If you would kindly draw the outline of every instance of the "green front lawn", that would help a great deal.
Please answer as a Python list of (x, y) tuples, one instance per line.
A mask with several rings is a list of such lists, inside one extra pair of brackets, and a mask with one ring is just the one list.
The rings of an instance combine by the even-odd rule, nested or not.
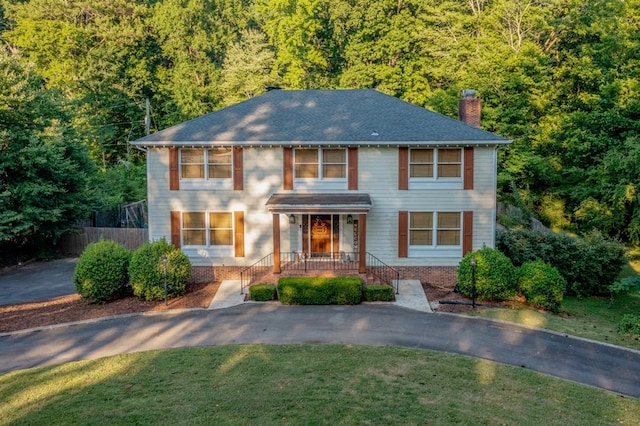
[(146, 352), (8, 373), (0, 376), (0, 425), (101, 424), (119, 425), (130, 424), (296, 424), (427, 424), (592, 425), (637, 424), (640, 417), (640, 400), (621, 397), (612, 393), (539, 374), (523, 369), (452, 354), (402, 348), (325, 345), (293, 345), (271, 346), (252, 345), (196, 348)]

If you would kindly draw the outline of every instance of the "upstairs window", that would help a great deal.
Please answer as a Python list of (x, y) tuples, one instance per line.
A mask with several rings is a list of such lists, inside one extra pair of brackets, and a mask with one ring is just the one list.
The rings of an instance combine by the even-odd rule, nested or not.
[(295, 149), (294, 162), (294, 171), (296, 179), (316, 179), (320, 180), (329, 179), (346, 179), (347, 165), (347, 150), (340, 148), (328, 148), (322, 149), (319, 148), (315, 149)]
[(410, 179), (435, 179), (450, 178), (459, 179), (462, 175), (462, 149), (456, 148), (443, 148), (433, 149), (413, 148), (410, 151), (409, 168), (409, 175)]
[(202, 179), (206, 180), (213, 179), (230, 179), (232, 176), (232, 153), (231, 149), (225, 148), (217, 148), (213, 149), (180, 149), (180, 170), (182, 179)]

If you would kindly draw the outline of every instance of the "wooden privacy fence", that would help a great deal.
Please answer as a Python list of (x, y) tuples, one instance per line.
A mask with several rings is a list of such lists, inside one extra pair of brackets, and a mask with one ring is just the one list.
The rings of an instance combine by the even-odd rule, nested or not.
[(79, 234), (67, 235), (61, 238), (59, 249), (62, 253), (70, 255), (80, 255), (89, 244), (99, 241), (102, 239), (115, 241), (121, 244), (128, 249), (133, 251), (148, 241), (148, 229), (140, 228), (104, 228), (84, 227), (79, 229)]

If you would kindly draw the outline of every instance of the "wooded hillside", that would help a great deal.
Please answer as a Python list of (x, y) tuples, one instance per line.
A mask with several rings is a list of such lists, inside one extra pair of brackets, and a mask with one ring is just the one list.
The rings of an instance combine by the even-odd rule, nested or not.
[[(499, 190), (501, 198), (531, 210), (548, 225), (581, 233), (594, 229), (636, 244), (640, 244), (640, 208), (638, 192), (640, 184), (640, 0), (155, 0), (0, 0), (1, 59), (5, 79), (9, 62), (34, 93), (48, 94), (47, 114), (60, 110), (65, 116), (46, 123), (34, 137), (43, 137), (52, 124), (71, 131), (57, 133), (69, 145), (83, 145), (101, 172), (123, 160), (138, 156), (127, 143), (145, 134), (145, 100), (149, 99), (151, 132), (261, 93), (271, 86), (286, 88), (373, 88), (455, 118), (457, 101), (463, 89), (475, 89), (483, 104), (483, 128), (515, 140), (511, 146), (500, 151)], [(25, 91), (8, 88), (0, 96), (0, 151), (21, 139), (11, 123), (20, 119), (10, 101)], [(1, 166), (0, 175), (6, 181), (6, 167)]]

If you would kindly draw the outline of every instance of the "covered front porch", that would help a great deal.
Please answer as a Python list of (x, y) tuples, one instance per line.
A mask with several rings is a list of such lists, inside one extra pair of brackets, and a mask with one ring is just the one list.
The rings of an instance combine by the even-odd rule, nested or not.
[[(328, 269), (337, 270), (343, 265), (347, 268), (356, 267), (358, 273), (366, 273), (367, 268), (366, 235), (367, 214), (373, 206), (369, 194), (338, 193), (340, 194), (273, 194), (266, 204), (273, 217), (273, 252), (273, 274), (279, 274), (285, 269), (301, 269), (308, 270), (310, 265), (316, 270)], [(281, 215), (287, 216), (288, 229), (281, 229)]]

